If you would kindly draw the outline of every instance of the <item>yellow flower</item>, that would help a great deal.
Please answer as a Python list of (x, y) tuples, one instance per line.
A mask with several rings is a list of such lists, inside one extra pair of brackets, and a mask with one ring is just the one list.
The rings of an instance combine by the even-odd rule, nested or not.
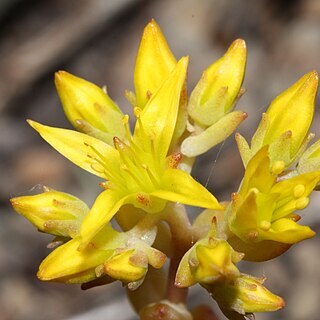
[[(231, 316), (233, 312), (243, 315), (256, 312), (267, 312), (279, 310), (285, 306), (284, 300), (280, 297), (270, 292), (263, 284), (265, 280), (244, 274), (241, 274), (235, 281), (218, 285), (204, 286), (212, 295), (214, 299), (218, 302), (219, 306), (225, 314)], [(239, 319), (236, 316), (235, 319)]]
[(239, 125), (248, 115), (241, 111), (232, 111), (236, 102), (244, 92), (241, 88), (244, 76), (246, 61), (246, 47), (245, 43), (241, 38), (232, 43), (225, 55), (208, 67), (204, 72), (201, 78), (191, 94), (188, 106), (188, 111), (189, 115), (193, 121), (193, 125), (189, 124), (189, 130), (192, 134), (184, 140), (181, 146), (181, 152), (189, 157), (200, 155), (227, 138)]
[(243, 163), (246, 166), (250, 159), (265, 145), (270, 145), (269, 151), (271, 162), (280, 161), (284, 161), (285, 167), (289, 167), (304, 149), (312, 137), (308, 133), (313, 117), (315, 100), (318, 84), (318, 76), (316, 71), (311, 71), (305, 75), (285, 91), (273, 100), (266, 113), (264, 113), (261, 121), (251, 141), (251, 150), (245, 139), (239, 134), (236, 135), (236, 139)]
[(225, 240), (217, 239), (211, 238), (200, 240), (185, 254), (180, 263), (176, 276), (175, 285), (179, 287), (188, 287), (197, 283), (204, 284), (210, 284), (232, 280), (241, 274), (235, 265), (237, 263), (241, 260), (243, 255), (234, 251), (230, 244)]
[(226, 240), (219, 239), (217, 233), (217, 219), (214, 217), (206, 236), (195, 243), (185, 254), (181, 260), (176, 274), (175, 283), (176, 287), (188, 287), (197, 283), (204, 284), (213, 284), (213, 283), (229, 281), (233, 280), (240, 275), (239, 271), (235, 265), (242, 259), (243, 254), (235, 251)]
[[(300, 225), (296, 223), (300, 218), (296, 213), (296, 210), (303, 210), (309, 203), (309, 196), (312, 191), (320, 180), (320, 172), (312, 172), (295, 176), (284, 180), (279, 179), (279, 175), (284, 168), (283, 162), (275, 163), (270, 167), (270, 160), (268, 154), (268, 146), (261, 149), (248, 163), (242, 183), (239, 192), (233, 195), (233, 199), (229, 208), (228, 219), (230, 231), (240, 239), (241, 245), (234, 239), (229, 241), (235, 249), (245, 253), (245, 259), (254, 260), (264, 260), (269, 259), (282, 253), (281, 248), (288, 248), (288, 246), (280, 246), (284, 244), (290, 245), (311, 237), (315, 234), (309, 227)], [(266, 251), (262, 252), (258, 250), (260, 242), (270, 241), (279, 243), (280, 247), (271, 243), (265, 246)]]
[(43, 193), (31, 196), (25, 196), (13, 198), (10, 200), (15, 210), (26, 218), (36, 227), (41, 231), (51, 234), (66, 237), (72, 237), (79, 236), (81, 223), (84, 217), (89, 211), (89, 209), (86, 204), (79, 199), (67, 193), (59, 192), (45, 186)]
[(64, 129), (48, 127), (29, 120), (30, 125), (51, 145), (70, 160), (82, 168), (109, 181), (104, 184), (105, 190), (98, 197), (90, 212), (83, 221), (81, 228), (81, 249), (85, 248), (93, 237), (110, 221), (122, 205), (129, 203), (150, 213), (159, 212), (163, 209), (167, 201), (181, 202), (185, 204), (216, 209), (221, 208), (215, 197), (188, 174), (176, 168), (181, 156), (180, 154), (167, 158), (167, 155), (175, 127), (179, 106), (180, 93), (185, 80), (188, 58), (182, 58), (168, 77), (150, 99), (143, 110), (135, 109), (137, 121), (133, 136), (130, 133), (128, 125), (128, 116), (124, 116), (124, 125), (126, 132), (127, 142), (123, 141), (116, 136), (114, 138), (114, 148), (100, 140), (84, 134)]
[(161, 268), (166, 260), (166, 256), (158, 250), (151, 247), (156, 237), (156, 228), (146, 231), (138, 225), (127, 232), (119, 232), (115, 230), (108, 224), (91, 240), (90, 244), (85, 250), (79, 251), (78, 248), (81, 242), (81, 237), (78, 236), (57, 248), (50, 254), (45, 259), (41, 264), (37, 275), (41, 280), (68, 283), (86, 283), (97, 279), (110, 278), (121, 281), (125, 283), (130, 283), (132, 290), (141, 284), (148, 269), (148, 263), (155, 268)]

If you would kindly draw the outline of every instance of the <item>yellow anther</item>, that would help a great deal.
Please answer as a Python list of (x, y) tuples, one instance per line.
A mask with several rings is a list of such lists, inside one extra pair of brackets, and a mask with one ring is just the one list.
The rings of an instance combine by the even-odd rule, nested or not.
[(267, 231), (270, 229), (271, 225), (271, 223), (269, 221), (265, 220), (264, 220), (260, 222), (260, 225), (259, 225), (262, 230)]
[(142, 109), (138, 107), (136, 107), (132, 110), (134, 111), (134, 116), (135, 114), (136, 118), (139, 118), (142, 111)]
[(275, 161), (273, 164), (271, 169), (272, 173), (277, 174), (279, 174), (284, 170), (285, 166), (285, 162), (283, 161)]
[(301, 198), (300, 198), (296, 200), (295, 205), (295, 206), (297, 210), (301, 210), (307, 207), (309, 203), (309, 198), (305, 197)]
[(299, 184), (295, 186), (293, 192), (295, 198), (299, 198), (302, 197), (305, 192), (305, 186), (301, 184)]
[(252, 188), (248, 191), (250, 192), (254, 192), (252, 193), (258, 194), (259, 193), (259, 189), (257, 188)]
[(125, 125), (128, 124), (129, 120), (129, 115), (125, 114), (122, 119), (122, 123)]

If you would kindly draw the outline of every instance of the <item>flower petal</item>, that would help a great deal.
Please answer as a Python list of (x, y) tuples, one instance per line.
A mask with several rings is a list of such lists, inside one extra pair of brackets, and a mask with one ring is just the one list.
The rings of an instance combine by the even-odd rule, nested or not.
[(179, 62), (162, 85), (151, 98), (140, 115), (140, 119), (137, 123), (134, 134), (134, 138), (140, 140), (136, 143), (138, 144), (146, 146), (150, 145), (150, 139), (153, 144), (153, 153), (160, 159), (165, 158), (167, 154), (173, 135), (176, 124), (179, 107), (180, 97), (181, 91), (185, 81), (186, 73), (188, 62), (188, 58), (184, 57)]
[(176, 60), (171, 52), (158, 24), (152, 19), (145, 28), (143, 34), (137, 56), (134, 74), (134, 80), (137, 104), (142, 110), (148, 101), (148, 96), (153, 95), (176, 65)]
[(255, 188), (264, 193), (268, 193), (270, 189), (274, 183), (276, 179), (276, 174), (273, 174), (270, 169), (270, 161), (268, 155), (268, 148), (269, 147), (265, 146), (250, 160), (247, 166), (242, 184), (239, 192), (243, 197), (248, 193), (250, 189)]
[(162, 199), (168, 200), (174, 202), (178, 202), (189, 205), (193, 206), (197, 206), (205, 208), (209, 208), (223, 211), (224, 207), (218, 203), (217, 199), (204, 187), (189, 175), (181, 170), (175, 169), (167, 169), (164, 174), (162, 178), (162, 184), (165, 188), (152, 192), (151, 194)]
[[(83, 169), (98, 176), (106, 179), (110, 179), (110, 175), (116, 174), (119, 170), (119, 155), (117, 150), (105, 143), (97, 139), (81, 133), (71, 130), (46, 126), (28, 119), (28, 122), (42, 137), (45, 140), (54, 148), (71, 161)], [(103, 162), (103, 166), (99, 163)]]
[(86, 248), (93, 237), (109, 222), (119, 209), (126, 201), (130, 196), (125, 196), (115, 191), (109, 189), (102, 192), (97, 198), (90, 211), (83, 221), (80, 232), (81, 238), (81, 243), (78, 250), (82, 250)]
[(309, 196), (317, 184), (320, 180), (320, 172), (311, 172), (299, 175), (289, 179), (281, 181), (277, 183), (272, 187), (271, 192), (279, 194), (279, 198), (277, 200), (277, 205), (273, 214), (273, 221), (286, 216), (296, 210), (301, 210), (305, 208), (309, 203)]
[[(113, 254), (114, 250), (112, 249), (104, 250), (100, 248), (94, 247), (81, 252), (77, 250), (80, 243), (80, 237), (77, 237), (57, 248), (50, 254), (46, 258), (41, 264), (37, 275), (40, 280), (47, 281), (70, 282), (86, 282), (94, 279), (96, 276), (94, 271), (95, 267), (99, 266)], [(82, 277), (84, 272), (86, 273), (86, 277)], [(77, 281), (78, 276), (80, 276), (79, 281)]]
[(267, 231), (259, 231), (259, 239), (264, 240), (271, 240), (289, 244), (293, 244), (312, 237), (315, 235), (315, 232), (311, 230), (308, 226), (302, 226), (298, 224), (292, 220), (287, 218), (283, 218), (276, 221), (272, 224), (271, 228)]

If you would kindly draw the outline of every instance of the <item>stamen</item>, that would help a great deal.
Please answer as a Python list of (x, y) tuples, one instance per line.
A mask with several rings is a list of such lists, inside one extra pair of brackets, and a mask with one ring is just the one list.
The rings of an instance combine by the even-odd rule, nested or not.
[(141, 177), (135, 175), (133, 171), (131, 170), (129, 170), (128, 166), (124, 164), (121, 168), (129, 175), (142, 190), (145, 189), (145, 185), (141, 183)]
[(132, 141), (132, 137), (129, 126), (129, 114), (128, 116), (127, 114), (123, 116), (122, 121), (123, 124), (125, 129), (125, 133), (127, 140), (131, 142)]
[[(111, 172), (104, 161), (104, 157), (103, 156), (95, 147), (90, 144), (86, 142), (84, 142), (85, 145), (95, 153), (98, 157), (92, 156), (91, 154), (87, 154), (87, 157), (90, 159), (95, 161), (96, 163), (101, 165), (104, 169), (104, 172), (98, 171), (96, 172), (104, 173), (107, 179), (109, 180), (113, 180), (115, 181), (120, 179), (122, 178), (113, 172)], [(95, 163), (91, 163), (91, 165), (92, 169), (95, 170), (92, 166)]]
[(305, 186), (303, 184), (299, 184), (295, 186), (293, 192), (295, 198), (299, 198), (302, 197), (305, 192)]
[(149, 90), (147, 90), (146, 94), (147, 100), (151, 100), (150, 99), (152, 96), (152, 92)]
[(142, 166), (146, 171), (151, 181), (154, 186), (159, 186), (159, 183), (156, 177), (150, 169), (146, 164), (142, 164)]
[(169, 167), (174, 169), (177, 168), (182, 159), (182, 154), (180, 153), (176, 153), (172, 155), (171, 155), (166, 159), (168, 159), (168, 163)]
[(265, 220), (264, 220), (260, 222), (259, 226), (262, 230), (267, 231), (270, 229), (271, 225), (271, 223), (269, 221)]
[(138, 107), (136, 107), (133, 109), (134, 113), (134, 114), (138, 120), (140, 117), (140, 115), (142, 111), (142, 109)]
[(296, 199), (295, 206), (297, 210), (301, 210), (307, 207), (309, 203), (309, 198), (306, 197), (300, 198), (297, 200)]
[(273, 165), (272, 166), (271, 170), (273, 174), (277, 174), (277, 175), (281, 173), (284, 170), (285, 166), (285, 165), (284, 161), (275, 161)]

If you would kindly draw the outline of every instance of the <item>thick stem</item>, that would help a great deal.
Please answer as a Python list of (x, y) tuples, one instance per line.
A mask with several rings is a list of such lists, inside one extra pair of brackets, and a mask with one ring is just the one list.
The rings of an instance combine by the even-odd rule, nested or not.
[(193, 243), (192, 228), (184, 206), (177, 204), (173, 204), (167, 215), (165, 219), (170, 227), (172, 236), (173, 252), (170, 262), (167, 291), (167, 299), (174, 303), (185, 303), (187, 297), (188, 289), (186, 288), (179, 288), (175, 286), (175, 278), (178, 267), (181, 260), (183, 256), (192, 245)]

